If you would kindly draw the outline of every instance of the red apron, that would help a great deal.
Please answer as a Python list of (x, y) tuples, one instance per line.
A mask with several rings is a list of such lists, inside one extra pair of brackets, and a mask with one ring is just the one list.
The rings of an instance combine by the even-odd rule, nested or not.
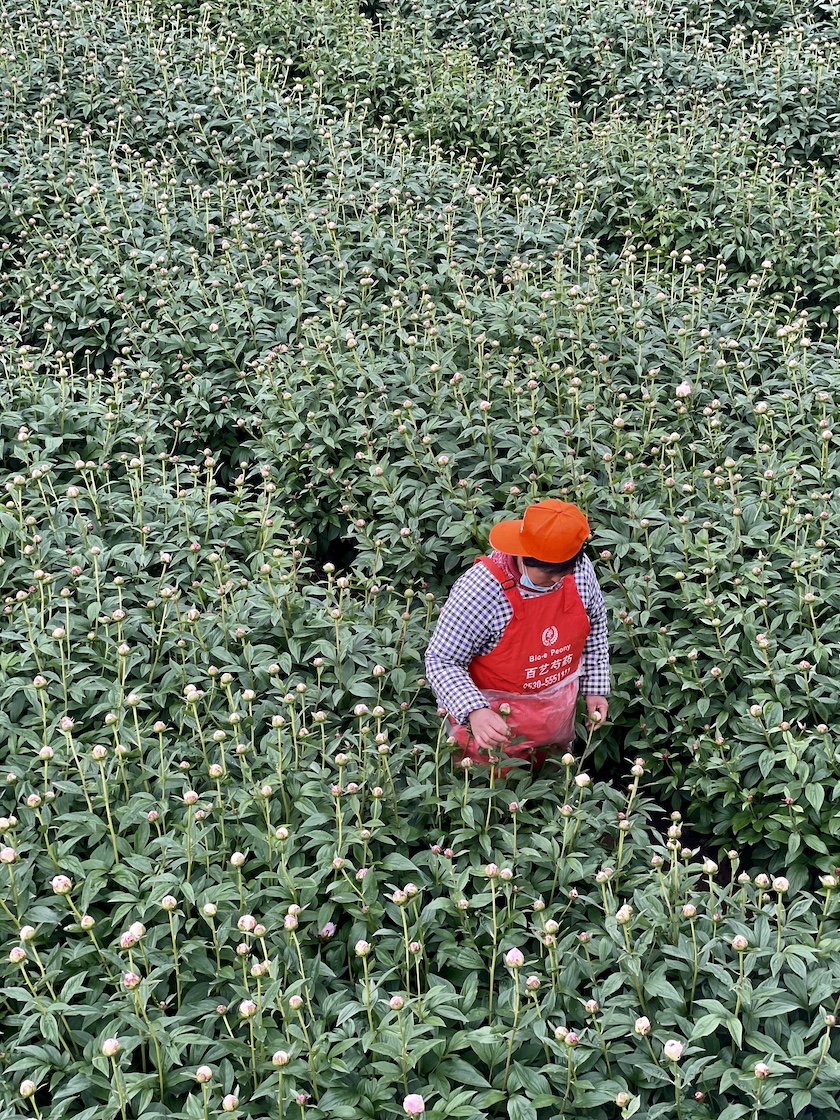
[[(581, 654), (590, 631), (590, 623), (572, 573), (565, 576), (560, 587), (551, 592), (526, 598), (519, 593), (518, 576), (490, 557), (478, 558), (499, 582), (513, 610), (513, 615), (497, 645), (487, 654), (473, 658), (468, 668), (469, 675), (496, 712), (505, 704), (511, 709), (504, 717), (511, 730), (511, 743), (505, 746), (503, 753), (509, 757), (544, 759), (546, 752), (538, 749), (553, 745), (567, 746), (574, 738), (574, 722)], [(462, 748), (462, 755), (484, 763), (488, 760), (479, 751), (467, 726), (453, 726), (452, 734)]]

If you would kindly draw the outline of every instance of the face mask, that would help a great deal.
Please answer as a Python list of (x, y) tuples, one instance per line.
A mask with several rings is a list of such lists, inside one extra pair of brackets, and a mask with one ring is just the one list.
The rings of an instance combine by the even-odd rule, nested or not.
[(523, 571), (520, 576), (520, 582), (522, 586), (532, 591), (540, 593), (551, 591), (556, 585), (552, 584), (548, 586), (539, 586), (533, 583), (525, 571)]

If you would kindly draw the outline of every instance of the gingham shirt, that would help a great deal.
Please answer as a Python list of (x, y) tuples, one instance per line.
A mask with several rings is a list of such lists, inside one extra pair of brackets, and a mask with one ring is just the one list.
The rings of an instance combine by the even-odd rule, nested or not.
[[(513, 615), (512, 608), (499, 582), (483, 563), (477, 563), (456, 581), (442, 609), (425, 657), (427, 677), (439, 704), (457, 722), (463, 724), (474, 709), (490, 706), (469, 675), (468, 666), (474, 657), (487, 654), (497, 645)], [(579, 686), (584, 695), (607, 695), (610, 690), (606, 608), (593, 566), (585, 555), (577, 563), (574, 574), (578, 591), (589, 619), (591, 628), (581, 655)], [(524, 599), (553, 592), (533, 592), (519, 584), (520, 593)], [(503, 560), (503, 554), (492, 552), (493, 559)]]

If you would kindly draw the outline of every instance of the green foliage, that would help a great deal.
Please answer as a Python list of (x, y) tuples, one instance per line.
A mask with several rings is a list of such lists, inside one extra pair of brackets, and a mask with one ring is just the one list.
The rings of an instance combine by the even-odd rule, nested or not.
[[(215, 5), (4, 2), (0, 38), (0, 257), (3, 622), (0, 626), (0, 748), (7, 779), (2, 801), (3, 1117), (193, 1116), (401, 1117), (406, 1093), (423, 1094), (428, 1118), (824, 1116), (837, 1105), (839, 758), (834, 736), (840, 601), (836, 569), (837, 317), (836, 14), (821, 6), (435, 4), (252, 3), (242, 12)], [(569, 495), (590, 513), (595, 561), (611, 614), (614, 693), (587, 766), (617, 781), (588, 781), (581, 759), (499, 777), (460, 768), (423, 678), (423, 652), (448, 586), (485, 544), (491, 522), (547, 495)], [(686, 1048), (677, 1063), (663, 1056), (669, 1039)]]

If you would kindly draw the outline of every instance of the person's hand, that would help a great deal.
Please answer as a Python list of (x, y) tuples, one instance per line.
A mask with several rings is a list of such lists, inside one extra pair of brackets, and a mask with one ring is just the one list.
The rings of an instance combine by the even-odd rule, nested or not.
[(468, 721), (475, 741), (480, 750), (490, 751), (493, 746), (503, 746), (508, 740), (510, 733), (505, 720), (496, 712), (489, 708), (478, 708), (469, 714)]
[(588, 715), (588, 722), (592, 725), (597, 725), (604, 722), (607, 718), (608, 706), (608, 701), (605, 696), (597, 695), (586, 695), (585, 699)]

